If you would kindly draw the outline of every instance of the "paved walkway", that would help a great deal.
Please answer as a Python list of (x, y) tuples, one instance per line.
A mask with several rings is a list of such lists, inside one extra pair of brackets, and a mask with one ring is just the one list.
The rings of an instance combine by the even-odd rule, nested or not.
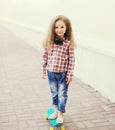
[[(50, 125), (48, 121), (44, 119), (44, 114), (47, 108), (51, 106), (51, 100), (50, 96), (49, 87), (47, 80), (43, 80), (41, 77), (40, 67), (41, 53), (36, 50), (27, 44), (21, 39), (0, 25), (0, 130), (49, 130)], [(80, 80), (74, 77), (74, 79), (70, 86), (69, 91), (69, 97), (65, 117), (65, 130), (115, 130), (115, 104), (113, 104), (105, 98), (98, 92), (97, 93), (94, 89), (80, 81)]]

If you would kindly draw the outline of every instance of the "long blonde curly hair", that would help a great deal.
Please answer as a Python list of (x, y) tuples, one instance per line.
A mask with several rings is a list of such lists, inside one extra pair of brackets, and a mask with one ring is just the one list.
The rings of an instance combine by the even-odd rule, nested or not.
[(50, 50), (55, 36), (55, 23), (60, 20), (61, 20), (65, 23), (66, 29), (65, 35), (64, 35), (66, 40), (67, 38), (69, 40), (71, 44), (71, 48), (74, 49), (75, 49), (76, 46), (74, 38), (71, 24), (70, 20), (66, 17), (62, 15), (59, 15), (55, 17), (51, 22), (49, 27), (48, 32), (45, 39), (44, 38), (43, 47), (46, 48), (47, 48), (48, 52)]

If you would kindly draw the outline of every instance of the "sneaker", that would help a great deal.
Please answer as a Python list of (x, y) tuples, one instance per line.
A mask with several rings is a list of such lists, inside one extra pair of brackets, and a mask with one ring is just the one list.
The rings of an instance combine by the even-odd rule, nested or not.
[(57, 112), (53, 112), (49, 117), (49, 119), (56, 119), (58, 114)]
[(58, 117), (56, 121), (57, 124), (62, 124), (64, 120), (62, 117)]

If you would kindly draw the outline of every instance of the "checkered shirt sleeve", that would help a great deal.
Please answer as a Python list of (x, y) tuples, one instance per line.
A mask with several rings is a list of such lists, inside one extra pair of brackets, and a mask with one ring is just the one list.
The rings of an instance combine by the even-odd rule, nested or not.
[(48, 53), (47, 49), (45, 49), (42, 57), (42, 62), (41, 67), (42, 65), (41, 69), (42, 67), (42, 73), (46, 73), (46, 69), (48, 58)]
[(68, 60), (69, 58), (68, 63), (68, 67), (67, 74), (67, 78), (72, 78), (73, 77), (73, 73), (75, 61), (75, 56), (74, 51), (71, 47), (70, 45), (69, 47), (69, 51), (68, 55), (69, 53), (68, 57), (69, 56)]

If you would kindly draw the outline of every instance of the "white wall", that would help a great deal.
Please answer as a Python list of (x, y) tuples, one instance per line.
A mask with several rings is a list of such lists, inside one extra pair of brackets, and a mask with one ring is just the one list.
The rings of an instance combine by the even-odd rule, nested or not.
[(67, 16), (71, 19), (73, 27), (74, 34), (78, 47), (76, 53), (76, 60), (75, 75), (88, 84), (92, 86), (97, 90), (98, 90), (105, 96), (109, 98), (113, 101), (115, 101), (115, 93), (114, 95), (115, 89), (115, 40), (114, 36), (115, 32), (115, 1), (113, 0), (67, 0), (38, 0), (9, 0), (0, 0), (0, 15), (1, 23), (8, 27), (10, 30), (14, 31), (17, 35), (21, 37), (25, 40), (30, 44), (36, 48), (38, 47), (41, 48), (41, 44), (40, 44), (44, 34), (46, 33), (51, 19), (58, 14), (63, 14)]
[(73, 23), (74, 30), (76, 34), (84, 36), (98, 40), (103, 42), (107, 42), (111, 43), (115, 42), (114, 34), (115, 34), (115, 8), (115, 0), (67, 0), (40, 0), (9, 0), (0, 0), (0, 18), (3, 19), (21, 23), (28, 25), (36, 26), (39, 27), (39, 26), (43, 27), (45, 31), (47, 26), (48, 26), (49, 22), (55, 15), (60, 14), (64, 14), (70, 17)]
[(83, 81), (91, 86), (96, 90), (97, 90), (102, 93), (105, 97), (109, 98), (111, 101), (115, 102), (115, 69), (115, 57), (114, 57), (107, 55), (94, 51), (91, 50), (93, 49), (88, 49), (84, 47), (80, 47), (77, 51), (76, 59), (77, 59), (75, 74)]

